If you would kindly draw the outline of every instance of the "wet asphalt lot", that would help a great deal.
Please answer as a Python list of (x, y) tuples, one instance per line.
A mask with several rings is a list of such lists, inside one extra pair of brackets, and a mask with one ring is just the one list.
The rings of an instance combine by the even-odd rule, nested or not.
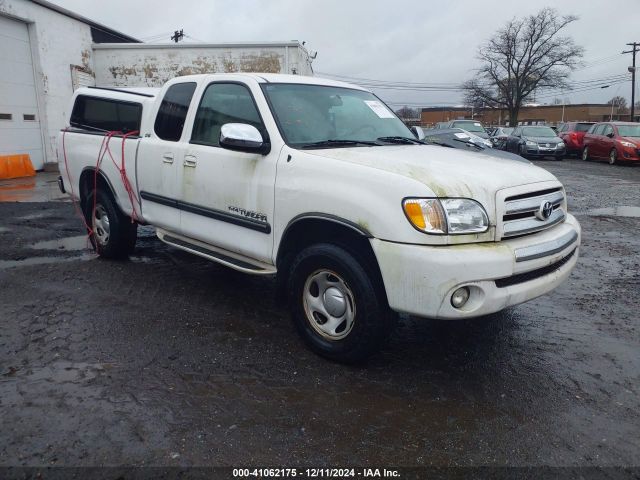
[[(580, 261), (570, 280), (554, 293), (490, 317), (468, 321), (403, 320), (386, 349), (364, 366), (350, 367), (329, 363), (309, 352), (298, 339), (284, 308), (275, 305), (273, 280), (247, 276), (163, 246), (149, 229), (142, 229), (135, 256), (124, 262), (102, 261), (85, 249), (81, 225), (69, 203), (0, 203), (0, 466), (69, 465), (225, 465), (230, 466), (479, 465), (621, 466), (640, 465), (640, 207), (640, 168), (567, 160), (535, 162), (555, 173), (566, 186), (571, 211), (580, 219), (584, 235)], [(622, 206), (637, 208), (598, 210)]]

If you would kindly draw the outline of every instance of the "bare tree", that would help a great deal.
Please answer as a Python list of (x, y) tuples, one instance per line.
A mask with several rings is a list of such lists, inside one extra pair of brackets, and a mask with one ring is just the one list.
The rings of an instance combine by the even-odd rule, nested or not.
[(618, 95), (619, 96), (614, 96), (612, 99), (607, 102), (607, 105), (611, 105), (615, 107), (617, 112), (625, 113), (628, 111), (626, 98)]
[(419, 117), (420, 113), (418, 109), (413, 109), (407, 106), (405, 106), (395, 111), (396, 115), (397, 114), (400, 119), (404, 120), (415, 119)]
[(559, 89), (567, 87), (566, 79), (569, 72), (577, 67), (583, 54), (583, 48), (576, 45), (572, 39), (561, 35), (561, 31), (578, 18), (572, 15), (560, 16), (556, 10), (551, 8), (544, 8), (536, 14), (520, 19), (512, 19), (478, 50), (478, 57), (482, 63), (475, 78), (464, 83), (466, 102), (473, 105), (484, 104), (491, 107), (506, 108), (509, 113), (510, 125), (516, 125), (520, 108), (524, 102), (538, 89), (548, 88)]

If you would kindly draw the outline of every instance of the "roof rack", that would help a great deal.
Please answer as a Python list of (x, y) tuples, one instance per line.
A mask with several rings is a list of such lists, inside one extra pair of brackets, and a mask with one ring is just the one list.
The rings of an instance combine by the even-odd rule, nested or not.
[(105, 87), (90, 86), (87, 88), (119, 92), (122, 93), (136, 95), (153, 98), (155, 95), (148, 94), (140, 92), (130, 91), (121, 89)]

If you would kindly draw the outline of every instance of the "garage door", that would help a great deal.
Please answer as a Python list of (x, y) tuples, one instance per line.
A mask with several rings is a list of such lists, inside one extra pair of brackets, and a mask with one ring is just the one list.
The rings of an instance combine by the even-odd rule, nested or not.
[(28, 153), (35, 169), (43, 168), (44, 161), (40, 122), (37, 106), (33, 67), (27, 25), (23, 23), (0, 15), (0, 156)]

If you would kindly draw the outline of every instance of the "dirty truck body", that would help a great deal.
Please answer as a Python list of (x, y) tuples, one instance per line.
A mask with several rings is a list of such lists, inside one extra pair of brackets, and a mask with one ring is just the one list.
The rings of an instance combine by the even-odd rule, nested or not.
[[(558, 287), (569, 275), (577, 260), (580, 240), (580, 225), (567, 211), (566, 191), (552, 174), (535, 166), (417, 142), (400, 120), (369, 91), (353, 85), (316, 78), (284, 75), (223, 74), (178, 77), (159, 89), (121, 91), (85, 88), (75, 91), (69, 126), (61, 133), (59, 157), (62, 187), (80, 203), (97, 253), (107, 257), (126, 256), (135, 245), (136, 223), (155, 226), (159, 238), (170, 245), (250, 274), (277, 274), (278, 291), (287, 301), (300, 334), (314, 351), (338, 361), (357, 361), (373, 353), (388, 336), (397, 313), (444, 319), (479, 317), (532, 299)], [(108, 147), (96, 174), (99, 152), (106, 142)], [(121, 131), (111, 137), (105, 131)]]

